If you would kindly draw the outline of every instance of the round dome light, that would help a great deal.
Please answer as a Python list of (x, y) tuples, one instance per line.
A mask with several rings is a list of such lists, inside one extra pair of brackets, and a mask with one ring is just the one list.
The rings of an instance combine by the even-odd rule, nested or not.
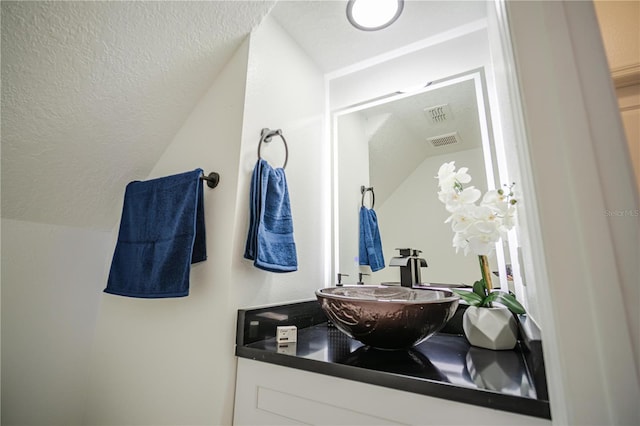
[(355, 27), (361, 30), (368, 31), (373, 31), (382, 29), (387, 27), (397, 20), (402, 12), (404, 4), (404, 0), (349, 0), (347, 6), (347, 17), (350, 23)]

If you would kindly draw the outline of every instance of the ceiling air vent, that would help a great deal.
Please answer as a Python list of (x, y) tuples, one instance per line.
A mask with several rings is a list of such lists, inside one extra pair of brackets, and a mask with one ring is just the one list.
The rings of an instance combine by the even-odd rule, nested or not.
[(436, 147), (440, 147), (455, 144), (461, 143), (461, 141), (457, 131), (452, 133), (446, 134), (433, 137), (427, 138), (427, 141), (432, 144), (432, 146)]
[(449, 104), (440, 105), (426, 108), (424, 110), (425, 114), (432, 124), (436, 124), (444, 122), (453, 119)]

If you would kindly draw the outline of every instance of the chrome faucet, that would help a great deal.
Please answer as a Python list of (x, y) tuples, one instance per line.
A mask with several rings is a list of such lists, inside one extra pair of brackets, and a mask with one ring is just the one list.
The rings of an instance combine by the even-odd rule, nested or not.
[(419, 257), (421, 250), (406, 248), (400, 248), (399, 251), (400, 256), (392, 258), (389, 263), (389, 266), (396, 266), (400, 267), (401, 282), (401, 286), (410, 288), (417, 284), (422, 284), (421, 275), (421, 267), (428, 267), (426, 260)]

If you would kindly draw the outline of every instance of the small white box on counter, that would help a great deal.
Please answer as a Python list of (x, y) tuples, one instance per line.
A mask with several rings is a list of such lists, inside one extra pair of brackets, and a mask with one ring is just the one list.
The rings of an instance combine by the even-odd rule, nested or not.
[(277, 343), (288, 343), (297, 342), (297, 326), (277, 326), (276, 339)]

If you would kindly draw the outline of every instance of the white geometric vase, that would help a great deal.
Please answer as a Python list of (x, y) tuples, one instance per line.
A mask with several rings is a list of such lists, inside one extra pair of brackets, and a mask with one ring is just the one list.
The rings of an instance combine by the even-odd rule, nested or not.
[(466, 310), (463, 317), (463, 328), (467, 339), (471, 345), (488, 349), (497, 350), (509, 350), (514, 348), (517, 341), (517, 325), (514, 316), (508, 308), (504, 307), (491, 307), (493, 308), (469, 306)]

